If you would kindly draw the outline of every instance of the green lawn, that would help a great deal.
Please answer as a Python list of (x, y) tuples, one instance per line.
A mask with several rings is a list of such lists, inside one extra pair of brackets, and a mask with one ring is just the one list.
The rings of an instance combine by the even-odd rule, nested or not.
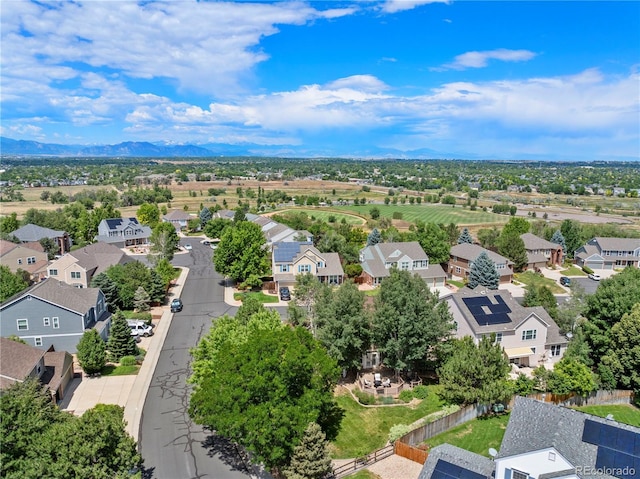
[(638, 427), (640, 427), (640, 409), (630, 405), (621, 404), (617, 405), (598, 405), (578, 407), (576, 409), (580, 411), (604, 418), (609, 414), (613, 415), (614, 420), (623, 423)]
[(492, 448), (499, 450), (506, 428), (509, 417), (508, 413), (503, 415), (486, 418), (480, 418), (467, 422), (435, 436), (424, 442), (432, 447), (442, 444), (447, 443), (487, 457), (489, 457), (488, 450)]
[(304, 212), (311, 218), (322, 221), (329, 222), (329, 217), (333, 217), (335, 219), (334, 223), (340, 223), (343, 219), (346, 223), (354, 225), (364, 225), (367, 221), (359, 216), (329, 210), (328, 208), (322, 207), (322, 209), (310, 209), (298, 208), (281, 211), (277, 214), (295, 213)]
[(353, 479), (380, 479), (379, 475), (375, 474), (370, 471), (366, 469), (363, 469), (352, 475), (344, 476)]
[(441, 409), (442, 403), (437, 392), (439, 386), (429, 386), (429, 396), (416, 407), (404, 406), (366, 408), (357, 403), (350, 395), (344, 394), (337, 397), (338, 404), (345, 410), (345, 415), (342, 421), (340, 433), (332, 445), (332, 458), (349, 458), (362, 456), (384, 446), (387, 441), (390, 428), (397, 424), (410, 424), (428, 415)]
[(461, 281), (459, 281), (447, 279), (447, 283), (457, 287), (460, 288), (464, 287), (465, 285), (465, 283)]
[(572, 265), (566, 269), (561, 271), (562, 274), (566, 276), (587, 276), (587, 274), (580, 268), (574, 265)]
[(140, 367), (137, 365), (128, 366), (124, 366), (106, 365), (101, 371), (101, 376), (109, 376), (132, 375), (137, 375)]
[(279, 302), (278, 296), (268, 295), (260, 291), (257, 292), (234, 293), (234, 300), (243, 301), (245, 297), (251, 296), (257, 298), (260, 302), (265, 303), (275, 303)]
[(539, 275), (531, 271), (525, 271), (524, 273), (520, 273), (514, 274), (514, 279), (517, 281), (526, 285), (532, 285), (536, 287), (541, 286), (547, 286), (555, 294), (562, 294), (567, 292), (559, 286), (554, 280)]
[(414, 223), (418, 220), (425, 222), (441, 223), (446, 224), (450, 223), (471, 225), (476, 224), (503, 224), (509, 221), (510, 216), (506, 215), (500, 215), (489, 212), (484, 212), (480, 209), (472, 211), (468, 208), (464, 208), (460, 206), (453, 207), (449, 205), (434, 205), (430, 204), (412, 205), (408, 204), (402, 205), (383, 205), (375, 204), (377, 205), (347, 206), (339, 206), (335, 208), (345, 211), (352, 211), (366, 217), (370, 216), (369, 211), (374, 207), (378, 208), (382, 217), (392, 218), (394, 212), (398, 212), (402, 213), (402, 219)]

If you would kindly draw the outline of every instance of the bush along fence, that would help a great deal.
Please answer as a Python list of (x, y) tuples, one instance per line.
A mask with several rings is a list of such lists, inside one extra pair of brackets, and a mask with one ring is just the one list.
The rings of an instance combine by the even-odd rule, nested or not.
[[(428, 451), (415, 447), (436, 435), (490, 412), (490, 405), (476, 405), (467, 406), (442, 418), (414, 429), (401, 437), (396, 442), (395, 453), (410, 460), (424, 464), (428, 455)], [(617, 390), (609, 391), (601, 390), (596, 391), (585, 397), (574, 395), (559, 395), (548, 393), (533, 394), (526, 397), (563, 406), (576, 406), (614, 404), (630, 404), (634, 401), (633, 391)], [(513, 405), (514, 399), (511, 399), (509, 406)]]

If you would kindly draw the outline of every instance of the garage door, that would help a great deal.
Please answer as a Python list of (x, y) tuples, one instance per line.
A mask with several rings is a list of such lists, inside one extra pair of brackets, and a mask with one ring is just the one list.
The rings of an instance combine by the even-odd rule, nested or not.
[(594, 270), (598, 269), (602, 269), (603, 265), (601, 262), (587, 262), (586, 265), (589, 268)]

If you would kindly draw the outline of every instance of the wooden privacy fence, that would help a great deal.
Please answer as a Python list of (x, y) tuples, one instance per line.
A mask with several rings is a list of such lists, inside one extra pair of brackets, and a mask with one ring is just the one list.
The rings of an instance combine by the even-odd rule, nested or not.
[(413, 447), (398, 440), (395, 444), (395, 454), (421, 464), (425, 464), (429, 451)]

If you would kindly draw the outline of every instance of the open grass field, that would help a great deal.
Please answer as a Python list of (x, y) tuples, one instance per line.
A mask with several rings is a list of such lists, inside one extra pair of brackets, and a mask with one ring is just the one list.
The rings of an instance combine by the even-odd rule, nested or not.
[(366, 224), (366, 219), (359, 216), (323, 209), (294, 208), (275, 212), (278, 214), (297, 213), (303, 212), (307, 214), (310, 218), (329, 222), (330, 217), (333, 217), (335, 223), (340, 223), (344, 219), (345, 222), (349, 224), (358, 226)]
[(364, 455), (384, 446), (387, 441), (390, 428), (397, 424), (410, 424), (442, 408), (442, 403), (437, 392), (438, 386), (429, 386), (429, 396), (415, 407), (411, 406), (366, 407), (357, 403), (347, 392), (337, 397), (338, 404), (345, 412), (339, 435), (331, 445), (332, 458), (350, 458)]
[(365, 217), (370, 217), (370, 210), (374, 207), (379, 208), (381, 217), (393, 218), (393, 212), (402, 213), (402, 220), (414, 223), (419, 220), (426, 223), (447, 224), (453, 223), (459, 225), (468, 225), (481, 224), (490, 225), (494, 224), (499, 225), (507, 223), (510, 217), (506, 215), (500, 215), (480, 210), (472, 211), (470, 209), (459, 206), (453, 207), (449, 205), (434, 205), (430, 204), (412, 205), (408, 204), (400, 205), (368, 204), (370, 205), (348, 206), (339, 206), (334, 208), (343, 211), (350, 211)]
[(606, 418), (610, 413), (616, 421), (638, 427), (640, 427), (640, 409), (637, 408), (631, 405), (620, 404), (618, 405), (598, 405), (578, 407), (577, 410), (597, 416)]
[(500, 449), (500, 445), (505, 432), (509, 417), (508, 414), (498, 416), (478, 418), (467, 422), (435, 436), (425, 441), (431, 448), (441, 444), (447, 443), (484, 456), (489, 457), (488, 448)]

